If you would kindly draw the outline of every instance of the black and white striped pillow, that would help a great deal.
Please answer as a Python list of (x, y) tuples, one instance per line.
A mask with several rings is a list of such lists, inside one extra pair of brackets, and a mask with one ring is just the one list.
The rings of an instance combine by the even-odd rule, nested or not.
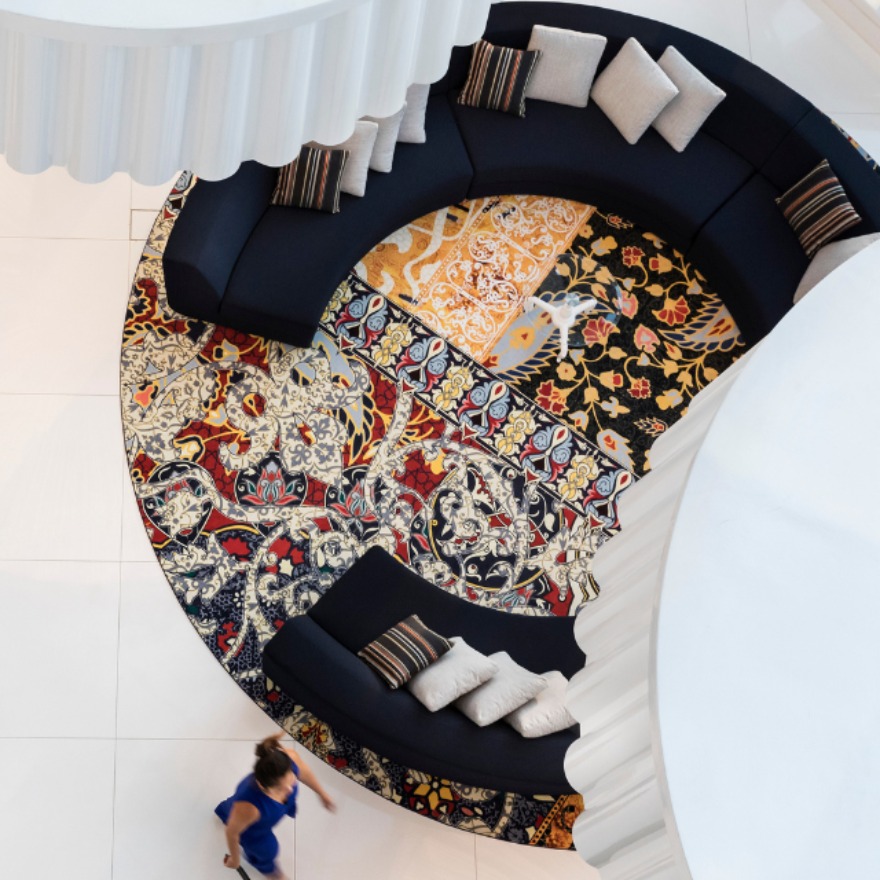
[(825, 244), (833, 240), (846, 230), (859, 223), (862, 219), (850, 202), (839, 180), (830, 167), (828, 160), (824, 160), (808, 174), (776, 200), (786, 219), (797, 236), (807, 256), (811, 258)]
[(448, 640), (430, 629), (415, 615), (411, 615), (395, 625), (358, 652), (359, 656), (381, 676), (391, 688), (395, 689), (409, 681), (415, 674), (425, 669), (453, 647)]
[(525, 93), (536, 65), (541, 55), (540, 50), (524, 51), (501, 47), (481, 40), (474, 44), (467, 80), (458, 98), (459, 103), (475, 107), (498, 110), (521, 116), (525, 116)]
[(297, 159), (280, 169), (276, 186), (271, 199), (271, 205), (293, 206), (335, 213), (339, 211), (339, 199), (342, 174), (349, 156), (349, 151), (303, 146)]

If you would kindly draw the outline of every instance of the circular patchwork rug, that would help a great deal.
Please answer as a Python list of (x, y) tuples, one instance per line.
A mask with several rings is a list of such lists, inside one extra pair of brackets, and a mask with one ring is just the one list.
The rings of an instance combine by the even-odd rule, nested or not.
[[(357, 744), (285, 697), (261, 671), (262, 648), (288, 617), (305, 613), (366, 548), (379, 544), (434, 584), (466, 600), (514, 614), (571, 615), (588, 609), (600, 590), (589, 571), (592, 554), (616, 529), (619, 493), (650, 468), (650, 443), (686, 412), (689, 400), (745, 350), (736, 325), (705, 279), (663, 240), (612, 213), (561, 199), (522, 196), (482, 199), (450, 207), (414, 221), (375, 247), (332, 296), (311, 349), (300, 349), (182, 316), (168, 307), (162, 276), (162, 251), (193, 180), (184, 173), (157, 218), (134, 278), (124, 333), (121, 367), (122, 412), (129, 467), (145, 527), (169, 584), (198, 635), (247, 694), (302, 745), (346, 776), (402, 807), (463, 830), (535, 846), (570, 848), (572, 823), (583, 806), (580, 797), (550, 792), (538, 797), (480, 789), (403, 767)], [(569, 294), (598, 300), (570, 333), (571, 354), (558, 362), (559, 336), (543, 310), (523, 310), (530, 295), (558, 305)]]

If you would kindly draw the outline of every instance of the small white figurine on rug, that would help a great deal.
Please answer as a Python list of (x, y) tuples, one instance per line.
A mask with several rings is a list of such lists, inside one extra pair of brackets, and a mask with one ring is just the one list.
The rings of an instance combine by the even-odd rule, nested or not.
[(597, 304), (597, 300), (591, 296), (582, 300), (574, 293), (568, 293), (562, 303), (558, 304), (549, 303), (535, 296), (528, 297), (524, 306), (525, 312), (530, 312), (536, 308), (540, 308), (549, 315), (551, 321), (558, 330), (560, 337), (560, 351), (556, 362), (561, 362), (568, 354), (568, 347), (569, 333), (579, 316), (585, 312), (593, 311)]

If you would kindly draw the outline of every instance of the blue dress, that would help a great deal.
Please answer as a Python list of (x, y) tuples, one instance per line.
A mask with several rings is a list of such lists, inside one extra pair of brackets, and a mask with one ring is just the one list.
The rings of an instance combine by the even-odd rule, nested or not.
[[(241, 834), (240, 844), (246, 858), (256, 869), (265, 874), (273, 874), (277, 869), (275, 862), (280, 847), (272, 829), (285, 815), (294, 818), (296, 814), (296, 804), (299, 787), (298, 781), (287, 802), (282, 804), (265, 794), (258, 785), (252, 772), (239, 783), (233, 795), (222, 802), (215, 808), (215, 812), (226, 825), (233, 805), (238, 802), (250, 803), (258, 809), (261, 817)], [(291, 766), (294, 773), (298, 778), (298, 767), (292, 759)]]

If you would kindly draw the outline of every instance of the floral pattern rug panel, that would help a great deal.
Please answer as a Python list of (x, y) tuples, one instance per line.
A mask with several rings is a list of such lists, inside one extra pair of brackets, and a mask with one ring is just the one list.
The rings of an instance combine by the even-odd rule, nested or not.
[(419, 317), (422, 322), (481, 363), (497, 345), (527, 299), (541, 283), (592, 214), (592, 207), (561, 199), (534, 196), (490, 197), (466, 202), (428, 214), (392, 234), (379, 244), (354, 269), (375, 289)]
[[(369, 284), (549, 412), (565, 420), (628, 470), (642, 474), (650, 468), (648, 452), (653, 440), (686, 412), (690, 399), (746, 349), (730, 313), (700, 273), (662, 239), (616, 215), (558, 198), (517, 195), (474, 200), (426, 215), (385, 239), (362, 260), (356, 270)], [(546, 313), (522, 309), (530, 295), (558, 304), (569, 294), (598, 299), (598, 307), (576, 325), (568, 359), (558, 364), (559, 336)]]
[(495, 373), (576, 428), (629, 470), (641, 474), (650, 469), (649, 450), (655, 438), (686, 413), (691, 398), (745, 352), (745, 344), (729, 311), (699, 271), (666, 242), (617, 215), (595, 211), (539, 287), (536, 296), (551, 302), (560, 302), (569, 294), (597, 299), (597, 308), (577, 323), (570, 337), (570, 356), (558, 364), (559, 336), (544, 312), (518, 314), (486, 363)]

